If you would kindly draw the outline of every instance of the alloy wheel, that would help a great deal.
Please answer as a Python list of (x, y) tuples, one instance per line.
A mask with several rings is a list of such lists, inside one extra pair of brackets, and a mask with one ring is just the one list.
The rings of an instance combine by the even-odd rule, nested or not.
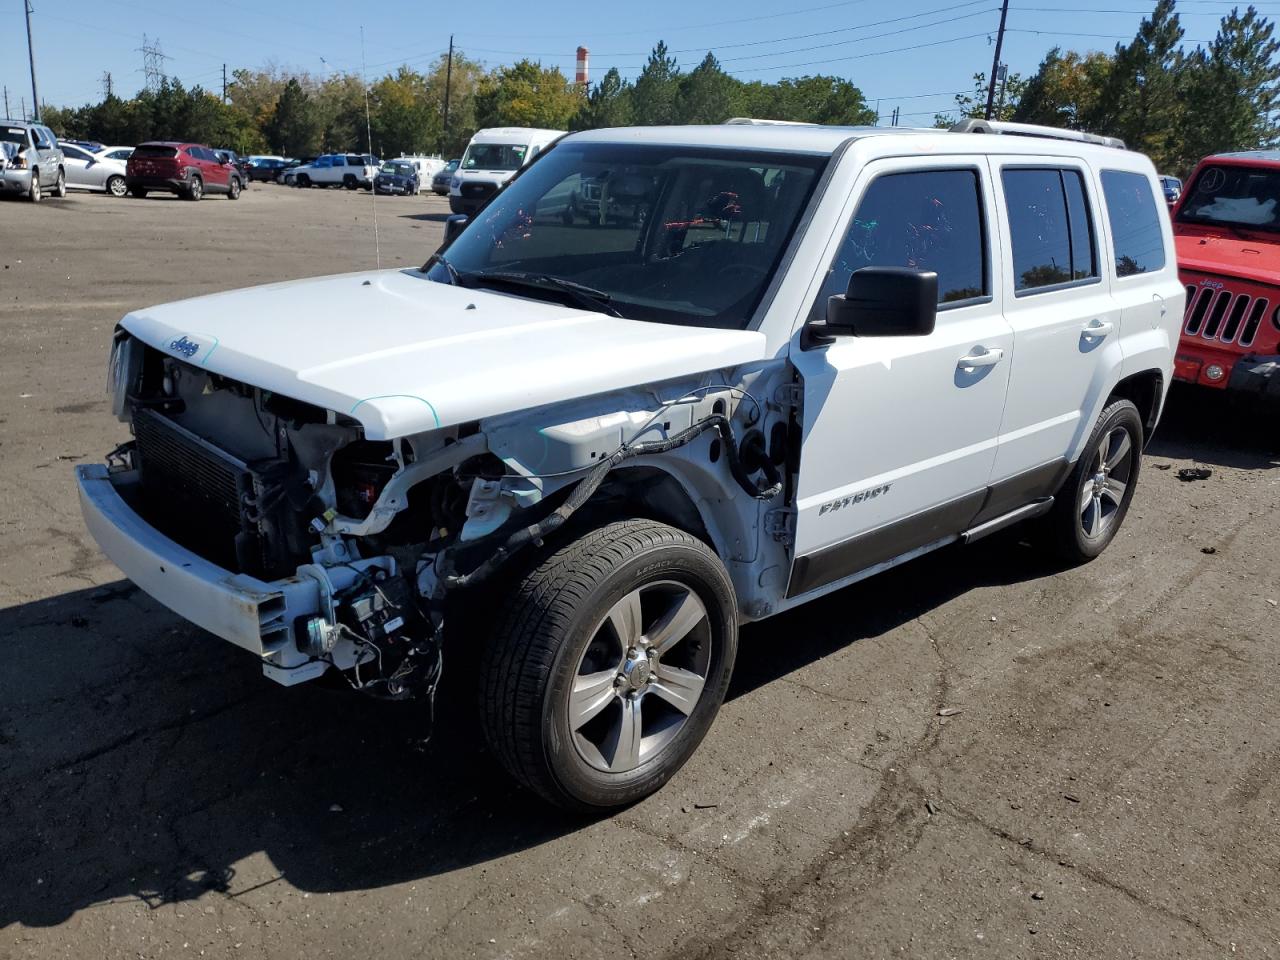
[(669, 746), (683, 728), (701, 698), (711, 664), (712, 631), (707, 610), (698, 595), (686, 585), (672, 581), (660, 581), (632, 590), (614, 604), (595, 630), (579, 662), (567, 701), (567, 720), (572, 739), (581, 758), (593, 768), (612, 774), (626, 773), (653, 759)]
[(1090, 470), (1085, 476), (1080, 493), (1080, 523), (1087, 538), (1094, 539), (1103, 536), (1109, 529), (1122, 506), (1132, 472), (1135, 452), (1129, 431), (1119, 425), (1104, 435), (1094, 454)]

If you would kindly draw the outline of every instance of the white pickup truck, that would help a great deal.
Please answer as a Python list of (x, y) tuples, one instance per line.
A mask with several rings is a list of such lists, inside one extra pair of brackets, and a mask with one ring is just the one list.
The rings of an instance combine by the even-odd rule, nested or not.
[[(955, 132), (738, 124), (575, 133), (546, 150), (470, 221), (457, 216), (424, 268), (357, 273), (206, 296), (129, 313), (116, 330), (110, 365), (115, 414), (132, 425), (133, 440), (77, 473), (85, 523), (105, 553), (144, 590), (192, 623), (253, 653), (273, 680), (292, 685), (335, 671), (361, 692), (392, 698), (434, 694), (448, 650), (477, 646), (483, 721), (495, 754), (516, 778), (551, 801), (576, 809), (610, 809), (651, 793), (678, 770), (710, 729), (738, 654), (738, 629), (928, 552), (1038, 517), (1043, 539), (1072, 563), (1096, 557), (1120, 530), (1168, 387), (1184, 304), (1168, 217), (1151, 162), (1111, 141), (1044, 129), (971, 124)], [(568, 196), (620, 176), (647, 214), (608, 222), (563, 217)]]

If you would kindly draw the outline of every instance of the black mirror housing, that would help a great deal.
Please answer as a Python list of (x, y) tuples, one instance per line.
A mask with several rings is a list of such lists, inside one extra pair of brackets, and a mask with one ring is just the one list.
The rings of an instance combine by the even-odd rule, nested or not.
[(846, 294), (829, 297), (825, 323), (807, 325), (805, 329), (806, 345), (829, 343), (838, 336), (878, 337), (895, 336), (926, 336), (932, 333), (936, 325), (938, 282), (937, 273), (900, 267), (866, 267), (852, 273)]
[(452, 243), (469, 222), (469, 216), (465, 214), (452, 214), (446, 218), (444, 230), (444, 241), (446, 245)]

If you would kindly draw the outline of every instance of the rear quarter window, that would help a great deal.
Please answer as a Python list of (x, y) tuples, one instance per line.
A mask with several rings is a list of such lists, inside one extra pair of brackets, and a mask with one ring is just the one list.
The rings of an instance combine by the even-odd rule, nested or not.
[(1118, 277), (1126, 277), (1162, 270), (1166, 262), (1163, 230), (1156, 201), (1150, 180), (1142, 174), (1124, 171), (1102, 170), (1101, 178), (1115, 252), (1115, 269)]

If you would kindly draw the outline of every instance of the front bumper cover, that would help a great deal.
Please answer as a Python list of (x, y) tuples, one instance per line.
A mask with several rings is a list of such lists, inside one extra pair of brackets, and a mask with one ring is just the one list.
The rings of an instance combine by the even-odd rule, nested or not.
[(1280, 402), (1280, 355), (1274, 356), (1246, 356), (1237, 361), (1231, 371), (1227, 389), (1238, 394), (1252, 396), (1271, 401)]
[(111, 474), (104, 464), (87, 464), (74, 468), (85, 525), (105, 555), (138, 587), (183, 618), (217, 636), (260, 656), (266, 675), (288, 686), (319, 675), (329, 666), (300, 652), (294, 639), (293, 624), (300, 617), (316, 615), (322, 608), (320, 581), (301, 575), (269, 582), (220, 568), (164, 536), (137, 514), (120, 494), (137, 480), (133, 472)]

